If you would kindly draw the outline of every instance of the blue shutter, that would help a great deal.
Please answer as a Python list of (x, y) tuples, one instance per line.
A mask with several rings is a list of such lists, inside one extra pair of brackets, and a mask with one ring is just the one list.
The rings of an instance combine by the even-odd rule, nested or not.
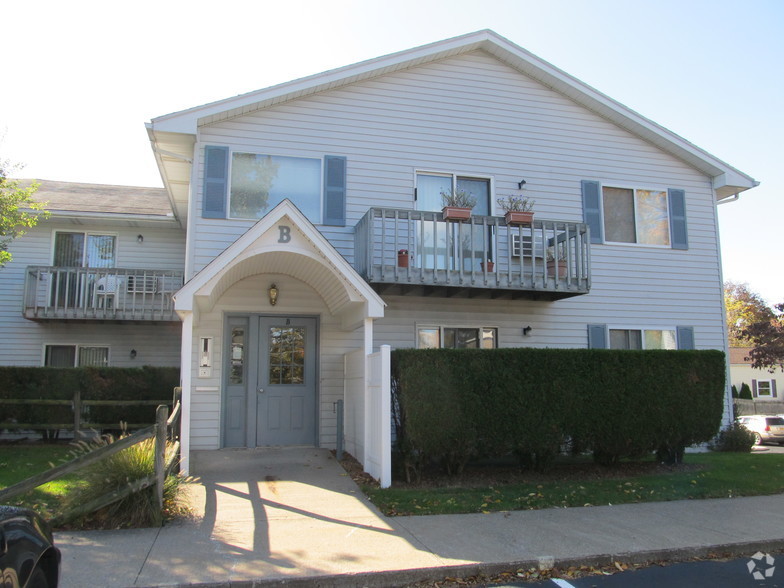
[(757, 399), (758, 395), (757, 381), (756, 379), (752, 379), (752, 397)]
[(771, 383), (771, 394), (773, 398), (777, 398), (776, 380), (772, 378)]
[(694, 335), (694, 331), (693, 327), (678, 326), (677, 329), (677, 343), (678, 349), (689, 350), (695, 349)]
[(600, 192), (600, 184), (596, 181), (583, 180), (581, 184), (584, 218), (584, 222), (589, 226), (591, 235), (591, 243), (603, 243), (602, 216)]
[(202, 199), (202, 217), (207, 218), (226, 218), (226, 209), (228, 178), (228, 157), (229, 151), (228, 147), (205, 146), (204, 181)]
[(346, 182), (347, 160), (345, 157), (335, 156), (325, 156), (324, 191), (324, 203), (323, 224), (328, 225), (345, 226), (346, 222)]
[(681, 189), (668, 189), (668, 195), (670, 222), (671, 242), (672, 249), (688, 249), (688, 239), (685, 204), (685, 191)]
[(606, 325), (588, 325), (588, 347), (591, 349), (608, 349), (607, 338), (607, 332)]

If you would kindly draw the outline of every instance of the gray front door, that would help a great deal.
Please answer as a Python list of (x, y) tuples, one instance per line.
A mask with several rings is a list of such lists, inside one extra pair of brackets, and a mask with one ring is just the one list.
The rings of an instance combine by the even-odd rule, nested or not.
[(316, 445), (316, 318), (266, 316), (258, 318), (258, 368), (256, 380), (256, 446), (281, 445)]

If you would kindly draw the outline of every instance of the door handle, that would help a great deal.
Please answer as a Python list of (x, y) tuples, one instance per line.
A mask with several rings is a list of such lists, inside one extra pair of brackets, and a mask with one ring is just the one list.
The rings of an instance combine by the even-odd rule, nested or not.
[(258, 389), (258, 393), (263, 393), (266, 391), (263, 388), (259, 387)]

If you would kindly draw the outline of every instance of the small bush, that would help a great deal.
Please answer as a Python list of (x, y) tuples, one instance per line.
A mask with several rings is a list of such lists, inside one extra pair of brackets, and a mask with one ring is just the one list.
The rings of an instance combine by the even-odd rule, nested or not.
[(738, 399), (739, 397), (739, 393), (737, 388), (736, 385), (733, 384), (731, 387), (731, 392), (733, 400), (734, 399)]
[[(123, 489), (130, 483), (147, 477), (154, 474), (154, 439), (148, 439), (113, 455), (103, 459), (85, 469), (82, 474), (85, 485), (78, 490), (69, 494), (64, 502), (64, 509), (66, 513), (78, 506), (99, 498), (111, 492)], [(170, 518), (181, 512), (183, 508), (178, 499), (178, 489), (184, 478), (178, 475), (170, 475), (165, 479), (163, 496), (164, 506), (164, 513), (158, 511), (154, 485), (132, 494), (92, 514), (85, 516), (79, 521), (84, 525), (94, 528), (112, 529), (160, 526), (163, 520)], [(88, 443), (79, 443), (79, 450), (85, 454), (114, 441), (110, 436)], [(171, 448), (167, 446), (167, 453)]]
[(753, 400), (752, 392), (747, 383), (743, 383), (740, 390), (739, 395), (739, 399)]
[(723, 452), (750, 452), (754, 444), (755, 438), (754, 434), (746, 428), (738, 423), (733, 423), (731, 426), (724, 429), (719, 433), (714, 441), (710, 446), (711, 450)]

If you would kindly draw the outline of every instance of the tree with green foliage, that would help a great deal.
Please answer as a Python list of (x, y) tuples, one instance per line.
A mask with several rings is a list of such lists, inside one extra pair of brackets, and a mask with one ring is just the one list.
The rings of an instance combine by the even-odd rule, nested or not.
[(12, 179), (8, 176), (20, 167), (0, 158), (0, 268), (12, 259), (12, 255), (8, 250), (9, 245), (12, 240), (24, 234), (26, 230), (33, 227), (38, 223), (39, 219), (48, 217), (48, 213), (45, 209), (45, 203), (37, 202), (32, 198), (39, 186), (36, 182), (24, 187), (19, 180)]
[(776, 316), (759, 294), (750, 290), (748, 284), (739, 284), (729, 281), (724, 283), (724, 296), (729, 343), (733, 347), (748, 347), (753, 346), (752, 340), (742, 334), (747, 327), (757, 323), (770, 321)]

